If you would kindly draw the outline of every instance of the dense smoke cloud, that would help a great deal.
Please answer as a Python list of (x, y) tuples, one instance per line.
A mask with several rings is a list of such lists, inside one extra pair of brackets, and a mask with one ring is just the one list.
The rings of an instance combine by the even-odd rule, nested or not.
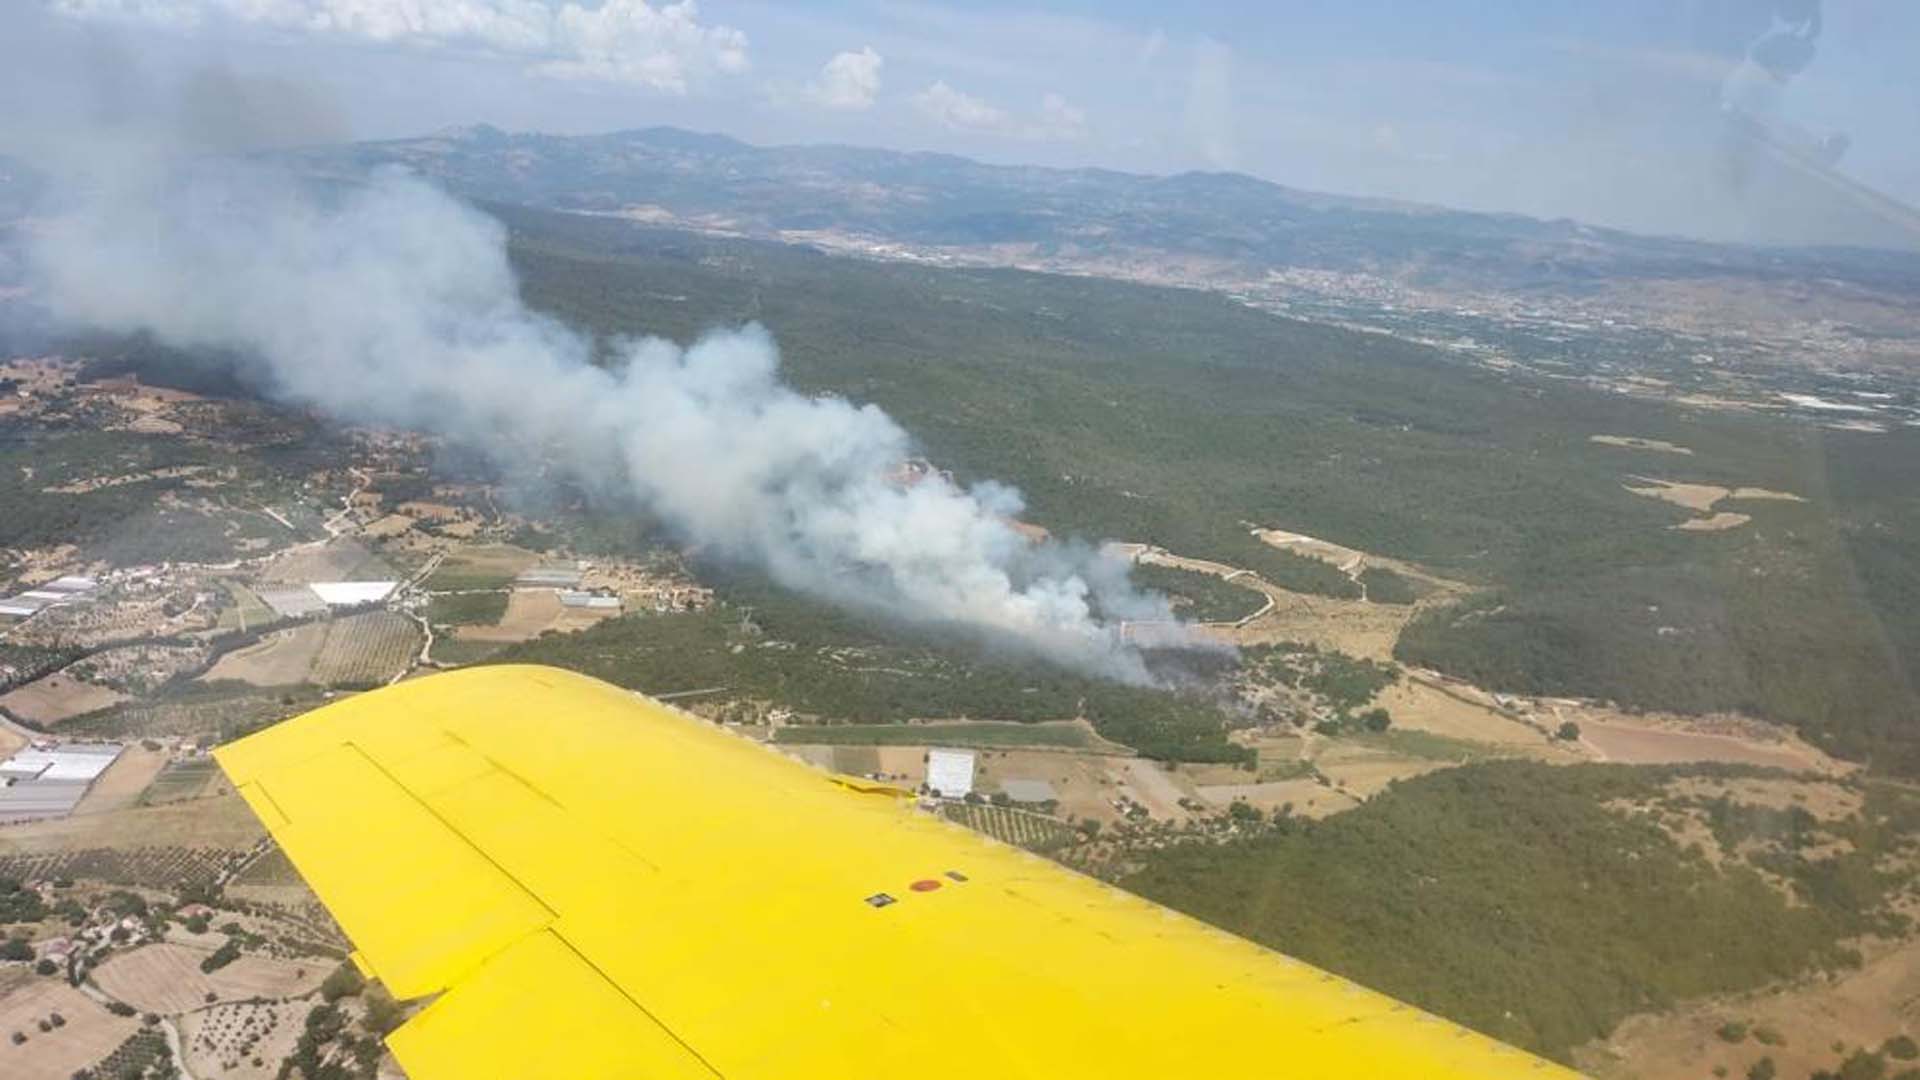
[(28, 253), (34, 290), (56, 318), (69, 325), (147, 332), (176, 347), (226, 349), (251, 359), (271, 393), (348, 419), (431, 431), (515, 461), (537, 454), (594, 488), (626, 490), (691, 543), (764, 568), (783, 584), (834, 600), (1014, 642), (1077, 667), (1134, 680), (1146, 678), (1139, 660), (1102, 618), (1168, 618), (1164, 601), (1132, 590), (1123, 564), (1080, 546), (1030, 543), (1009, 525), (1020, 496), (997, 483), (961, 487), (936, 474), (901, 475), (914, 450), (909, 434), (877, 407), (800, 394), (780, 382), (775, 341), (759, 326), (714, 331), (686, 348), (657, 338), (613, 342), (614, 364), (595, 366), (593, 341), (522, 306), (499, 223), (417, 179), (391, 171), (351, 189), (318, 193), (273, 173), (203, 165), (115, 182), (99, 178), (33, 236)]

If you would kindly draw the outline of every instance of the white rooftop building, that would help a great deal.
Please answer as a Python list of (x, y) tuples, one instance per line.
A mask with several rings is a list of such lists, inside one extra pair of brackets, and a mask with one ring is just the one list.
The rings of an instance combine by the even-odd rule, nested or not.
[(302, 585), (274, 586), (258, 586), (253, 591), (282, 617), (297, 618), (317, 614), (331, 607), (354, 607), (385, 601), (398, 587), (399, 581), (352, 581), (318, 582)]
[(0, 615), (30, 616), (46, 608), (79, 600), (98, 589), (98, 582), (92, 578), (70, 575), (61, 577), (0, 601)]
[(0, 776), (18, 780), (37, 779), (51, 781), (69, 781), (88, 782), (98, 777), (122, 752), (123, 746), (116, 744), (79, 744), (44, 750), (33, 748), (24, 749), (0, 764)]
[(0, 822), (63, 816), (71, 811), (93, 784), (119, 756), (124, 748), (117, 744), (70, 744), (47, 749), (33, 748), (22, 750), (0, 764)]
[(398, 581), (352, 581), (348, 582), (314, 582), (308, 587), (324, 602), (330, 606), (355, 606), (383, 601), (398, 587)]
[(620, 597), (573, 590), (563, 590), (558, 593), (561, 604), (566, 607), (608, 610), (618, 610), (623, 606)]
[(947, 798), (963, 798), (974, 790), (974, 779), (976, 755), (968, 751), (933, 749), (928, 754), (926, 785), (934, 794)]

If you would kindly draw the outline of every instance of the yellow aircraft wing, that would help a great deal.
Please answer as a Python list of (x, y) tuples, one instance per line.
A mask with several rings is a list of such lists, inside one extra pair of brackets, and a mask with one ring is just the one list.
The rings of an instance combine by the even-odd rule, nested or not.
[(439, 997), (387, 1039), (412, 1080), (678, 1078), (853, 1080), (881, 1076), (993, 1078), (1565, 1077), (1565, 1070), (1346, 981), (919, 811), (896, 790), (833, 777), (702, 721), (588, 677), (553, 669), (501, 666), (436, 675), (332, 704), (216, 750), (218, 761), (356, 946), (356, 960), (400, 999)]

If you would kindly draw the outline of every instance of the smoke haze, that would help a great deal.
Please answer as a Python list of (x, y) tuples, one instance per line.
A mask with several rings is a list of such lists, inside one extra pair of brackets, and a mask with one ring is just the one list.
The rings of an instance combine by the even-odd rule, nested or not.
[(508, 463), (538, 455), (594, 489), (627, 491), (689, 543), (764, 568), (781, 583), (840, 603), (1013, 641), (1075, 667), (1133, 680), (1146, 678), (1139, 660), (1098, 617), (1167, 619), (1166, 603), (1130, 588), (1124, 565), (1083, 546), (1031, 543), (1008, 525), (1021, 497), (1001, 484), (960, 487), (935, 473), (907, 483), (899, 472), (914, 450), (908, 433), (877, 407), (800, 394), (780, 382), (774, 338), (759, 325), (715, 331), (686, 347), (656, 338), (613, 342), (614, 363), (595, 367), (593, 341), (522, 306), (500, 224), (416, 178), (388, 171), (355, 188), (317, 193), (273, 172), (202, 163), (108, 183), (100, 177), (29, 241), (30, 277), (41, 300), (64, 325), (149, 333), (173, 347), (229, 349), (248, 360), (273, 395), (351, 420), (429, 431), (485, 450)]

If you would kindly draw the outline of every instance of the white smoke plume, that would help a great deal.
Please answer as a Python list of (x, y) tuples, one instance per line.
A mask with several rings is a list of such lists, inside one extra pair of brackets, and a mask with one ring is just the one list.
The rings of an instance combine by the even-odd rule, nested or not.
[(37, 293), (67, 325), (146, 332), (175, 347), (225, 349), (248, 358), (273, 394), (349, 420), (430, 431), (513, 460), (536, 454), (590, 485), (628, 490), (686, 541), (765, 568), (779, 583), (839, 602), (1011, 641), (1076, 667), (1138, 682), (1147, 678), (1139, 657), (1102, 619), (1169, 619), (1165, 600), (1132, 589), (1124, 565), (1082, 545), (1032, 544), (1007, 523), (1022, 505), (1015, 490), (991, 482), (964, 488), (935, 475), (903, 484), (897, 470), (915, 451), (909, 435), (879, 408), (834, 397), (802, 395), (780, 381), (775, 340), (759, 326), (717, 330), (686, 347), (656, 338), (611, 342), (616, 362), (595, 366), (594, 341), (522, 306), (500, 223), (417, 179), (390, 171), (354, 187), (318, 194), (286, 178), (225, 166), (95, 185), (35, 234), (28, 251)]

